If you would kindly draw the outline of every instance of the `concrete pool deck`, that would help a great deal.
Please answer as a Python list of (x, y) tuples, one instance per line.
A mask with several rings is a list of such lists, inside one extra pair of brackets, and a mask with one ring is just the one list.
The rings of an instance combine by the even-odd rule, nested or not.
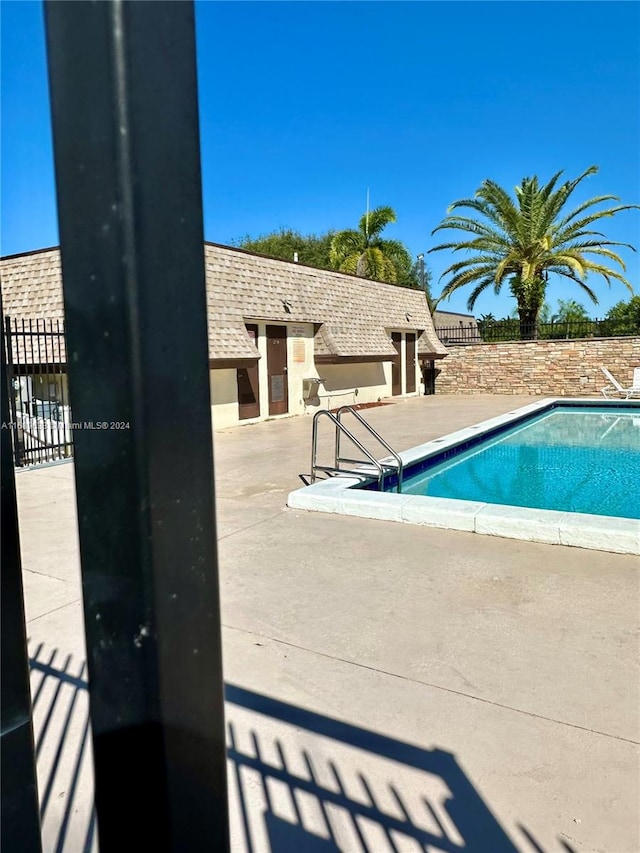
[[(225, 676), (228, 685), (229, 771), (233, 851), (372, 851), (415, 850), (419, 841), (430, 850), (527, 851), (534, 853), (636, 853), (640, 848), (640, 672), (639, 660), (640, 568), (638, 557), (476, 535), (462, 532), (287, 509), (286, 498), (309, 468), (311, 419), (299, 417), (226, 429), (215, 434), (215, 449)], [(46, 796), (43, 825), (46, 850), (83, 850), (90, 831), (91, 787), (83, 666), (84, 658), (72, 464), (17, 473), (30, 650), (36, 662), (33, 673), (41, 797)], [(438, 396), (403, 400), (364, 413), (390, 444), (402, 450), (533, 402), (528, 397)]]

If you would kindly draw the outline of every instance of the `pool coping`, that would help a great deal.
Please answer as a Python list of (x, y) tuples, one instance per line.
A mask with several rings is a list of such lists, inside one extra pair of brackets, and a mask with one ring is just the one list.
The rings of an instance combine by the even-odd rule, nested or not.
[[(291, 508), (407, 523), (550, 544), (572, 546), (617, 553), (640, 555), (640, 520), (580, 513), (526, 508), (515, 506), (364, 490), (352, 488), (372, 481), (371, 466), (362, 464), (362, 476), (339, 475), (291, 492), (286, 503)], [(640, 410), (640, 401), (561, 397), (553, 397), (538, 401), (414, 447), (399, 454), (405, 466), (433, 457), (501, 427), (516, 423), (523, 418), (559, 404), (614, 408), (622, 404)]]

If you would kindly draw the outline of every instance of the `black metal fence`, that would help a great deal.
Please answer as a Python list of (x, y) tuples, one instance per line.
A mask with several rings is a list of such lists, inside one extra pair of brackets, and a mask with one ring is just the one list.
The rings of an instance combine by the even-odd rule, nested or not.
[(521, 324), (518, 319), (509, 318), (500, 320), (479, 320), (473, 323), (436, 328), (437, 335), (445, 346), (480, 343), (504, 342), (526, 340), (552, 340), (593, 338), (640, 335), (640, 326), (636, 323), (608, 319), (592, 320), (540, 322), (535, 324)]
[[(102, 853), (139, 849), (191, 853), (230, 851), (224, 727), (221, 631), (207, 331), (194, 3), (61, 3), (50, 0), (44, 6), (63, 287), (70, 358), (63, 357), (64, 336), (58, 324), (2, 324), (12, 351), (6, 360), (3, 334), (0, 371), (2, 424), (11, 424), (17, 447), (18, 431), (40, 416), (51, 433), (48, 451), (64, 451), (72, 439), (66, 428), (66, 368), (70, 370), (75, 418), (75, 484), (88, 670), (98, 844)], [(9, 429), (1, 429), (2, 512), (0, 758), (1, 813), (0, 842), (2, 850), (41, 853), (29, 687), (16, 494)], [(17, 397), (28, 404), (19, 417), (16, 393), (22, 377), (42, 377), (46, 397), (36, 398), (33, 379)], [(57, 418), (47, 406), (40, 412), (37, 400), (57, 403)], [(66, 791), (70, 800), (81, 783), (74, 777)], [(53, 778), (42, 795), (53, 805)], [(171, 388), (172, 407), (166, 405), (166, 388)]]
[(9, 393), (10, 421), (7, 425), (11, 432), (15, 465), (19, 467), (67, 458), (73, 455), (71, 414), (68, 399), (65, 338), (63, 325), (59, 320), (45, 319), (22, 319), (6, 317), (4, 327)]

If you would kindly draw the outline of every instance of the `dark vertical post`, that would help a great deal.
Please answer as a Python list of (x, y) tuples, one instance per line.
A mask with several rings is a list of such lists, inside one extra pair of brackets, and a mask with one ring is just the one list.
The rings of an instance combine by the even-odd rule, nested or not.
[(39, 319), (36, 317), (35, 324), (36, 328), (35, 337), (31, 339), (37, 343), (37, 370), (38, 386), (34, 396), (34, 403), (33, 401), (35, 420), (35, 432), (37, 436), (37, 445), (38, 449), (37, 460), (39, 462), (48, 461), (48, 455), (45, 450), (46, 442), (46, 422), (44, 418), (44, 405), (38, 405), (39, 402), (44, 403), (43, 378), (43, 366), (41, 350), (41, 341), (39, 331)]
[(4, 320), (6, 347), (5, 356), (6, 362), (6, 366), (5, 370), (8, 393), (8, 412), (11, 426), (9, 428), (11, 436), (13, 440), (13, 456), (16, 468), (21, 465), (21, 450), (19, 442), (17, 419), (17, 412), (15, 403), (13, 341), (11, 317), (7, 316)]
[(39, 811), (34, 754), (28, 660), (14, 468), (9, 423), (9, 394), (13, 392), (7, 380), (7, 362), (3, 334), (1, 366), (1, 481), (2, 564), (0, 585), (1, 611), (1, 662), (0, 725), (1, 735), (0, 768), (1, 803), (0, 848), (7, 851), (16, 850), (32, 853), (41, 851)]
[(75, 463), (100, 850), (225, 851), (228, 845), (221, 647), (216, 539), (193, 3), (189, 2), (73, 2), (57, 0), (45, 4), (65, 310), (70, 399), (74, 423)]

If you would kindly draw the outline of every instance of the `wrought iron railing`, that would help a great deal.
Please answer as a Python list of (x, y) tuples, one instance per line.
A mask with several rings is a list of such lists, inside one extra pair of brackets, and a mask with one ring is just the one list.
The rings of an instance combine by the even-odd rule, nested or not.
[(500, 320), (479, 320), (474, 323), (436, 328), (436, 332), (441, 341), (447, 346), (452, 345), (516, 341), (523, 340), (553, 340), (640, 335), (640, 327), (637, 323), (606, 319), (542, 322), (531, 324), (520, 323), (518, 319), (509, 318)]
[(14, 459), (17, 467), (63, 459), (73, 455), (71, 414), (68, 393), (64, 325), (57, 319), (22, 319), (6, 317), (4, 327), (9, 393), (10, 421), (8, 425), (11, 430)]

